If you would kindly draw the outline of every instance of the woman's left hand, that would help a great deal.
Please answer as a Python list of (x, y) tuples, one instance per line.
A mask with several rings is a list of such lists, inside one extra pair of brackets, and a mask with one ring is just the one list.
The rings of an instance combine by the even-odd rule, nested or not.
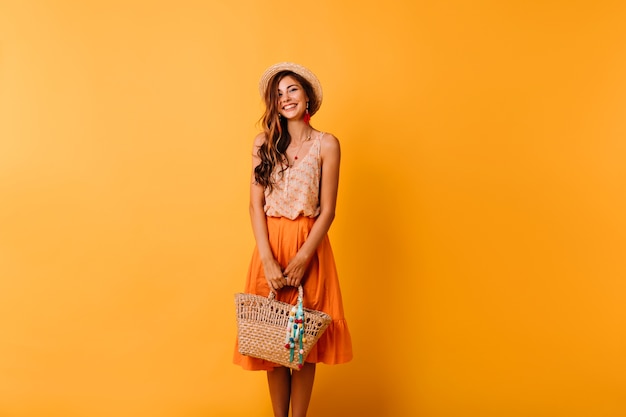
[(298, 287), (301, 283), (305, 272), (308, 265), (308, 259), (306, 259), (302, 256), (296, 255), (289, 263), (283, 272), (283, 273), (286, 278), (287, 285), (292, 286)]

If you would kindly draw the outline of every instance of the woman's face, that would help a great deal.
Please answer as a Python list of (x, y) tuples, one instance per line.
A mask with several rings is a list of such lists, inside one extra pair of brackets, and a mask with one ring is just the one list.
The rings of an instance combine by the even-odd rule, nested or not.
[(278, 110), (280, 114), (288, 120), (299, 120), (304, 116), (308, 99), (305, 91), (302, 86), (294, 77), (287, 75), (280, 80), (278, 86)]

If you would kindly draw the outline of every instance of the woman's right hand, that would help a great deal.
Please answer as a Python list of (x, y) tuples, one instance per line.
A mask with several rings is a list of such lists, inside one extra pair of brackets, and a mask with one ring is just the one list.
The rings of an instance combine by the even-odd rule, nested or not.
[(283, 275), (282, 269), (278, 262), (274, 259), (270, 259), (270, 260), (263, 262), (264, 269), (264, 273), (269, 287), (271, 291), (276, 291), (282, 288), (287, 285), (287, 282)]

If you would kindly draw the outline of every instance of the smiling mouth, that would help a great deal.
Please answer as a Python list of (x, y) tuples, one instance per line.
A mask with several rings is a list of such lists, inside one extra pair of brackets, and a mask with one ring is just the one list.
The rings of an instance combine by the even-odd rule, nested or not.
[(295, 108), (296, 106), (296, 104), (291, 104), (289, 105), (285, 106), (284, 105), (283, 110), (290, 110)]

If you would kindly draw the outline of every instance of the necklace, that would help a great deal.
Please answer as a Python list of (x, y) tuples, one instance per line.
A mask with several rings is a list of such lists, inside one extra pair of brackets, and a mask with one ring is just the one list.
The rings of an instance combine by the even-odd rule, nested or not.
[[(310, 131), (306, 139), (301, 142), (296, 152), (294, 157), (294, 161), (298, 160), (298, 155), (304, 143), (309, 141), (311, 138), (311, 134)], [(293, 164), (292, 165), (293, 167)]]

